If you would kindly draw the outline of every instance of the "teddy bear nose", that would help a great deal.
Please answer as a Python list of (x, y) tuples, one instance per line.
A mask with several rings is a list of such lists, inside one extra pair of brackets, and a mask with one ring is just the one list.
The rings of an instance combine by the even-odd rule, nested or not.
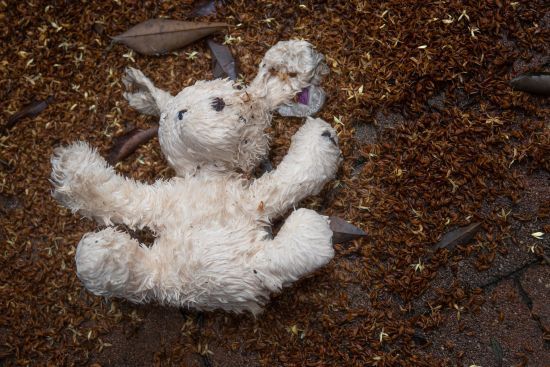
[(187, 109), (182, 109), (184, 110), (180, 110), (178, 113), (178, 120), (180, 120), (180, 122), (183, 118), (185, 114), (186, 112), (187, 114)]

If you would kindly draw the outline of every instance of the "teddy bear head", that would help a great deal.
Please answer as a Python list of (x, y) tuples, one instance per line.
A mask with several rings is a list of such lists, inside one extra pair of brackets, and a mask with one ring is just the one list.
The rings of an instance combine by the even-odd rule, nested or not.
[[(249, 172), (267, 155), (269, 143), (265, 130), (270, 124), (272, 112), (285, 105), (291, 105), (296, 97), (304, 99), (303, 95), (310, 96), (310, 90), (320, 90), (319, 84), (322, 76), (327, 70), (323, 56), (317, 52), (305, 40), (280, 42), (269, 50), (260, 64), (260, 69), (255, 79), (246, 87), (240, 83), (225, 79), (198, 82), (185, 88), (175, 96), (154, 86), (152, 82), (138, 69), (128, 68), (123, 81), (128, 90), (124, 95), (131, 105), (142, 113), (159, 116), (159, 139), (162, 150), (168, 162), (175, 170), (178, 175), (205, 167), (220, 171), (236, 171)], [(314, 106), (312, 113), (316, 112), (322, 106)]]

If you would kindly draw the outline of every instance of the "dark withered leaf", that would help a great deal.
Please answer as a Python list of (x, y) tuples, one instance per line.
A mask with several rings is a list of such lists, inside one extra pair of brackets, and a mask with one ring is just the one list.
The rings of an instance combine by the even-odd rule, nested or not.
[(12, 127), (20, 120), (27, 117), (35, 117), (40, 113), (50, 104), (54, 101), (53, 96), (48, 96), (46, 100), (42, 101), (35, 101), (23, 107), (9, 118), (5, 126), (3, 127), (3, 131), (10, 129)]
[(105, 29), (105, 25), (102, 23), (97, 22), (93, 24), (92, 29), (93, 31), (99, 35), (101, 35), (104, 33)]
[(332, 188), (323, 196), (320, 209), (322, 211), (326, 210), (332, 203), (339, 194), (346, 188), (345, 184), (339, 184)]
[(9, 162), (1, 158), (0, 159), (0, 166), (2, 169), (3, 170), (7, 172), (13, 172), (15, 169), (15, 167)]
[(131, 154), (141, 145), (147, 143), (152, 138), (158, 134), (158, 125), (144, 130), (142, 129), (134, 129), (121, 137), (115, 138), (113, 146), (110, 151), (107, 160), (111, 164), (113, 165), (129, 156)]
[(420, 330), (415, 330), (413, 336), (412, 335), (412, 340), (418, 345), (424, 345), (428, 344), (428, 341), (425, 334)]
[(232, 80), (236, 80), (238, 76), (238, 72), (236, 63), (234, 58), (231, 52), (227, 46), (217, 43), (210, 39), (206, 41), (208, 45), (212, 54), (212, 60), (213, 73), (214, 79), (227, 77)]
[(19, 200), (14, 196), (10, 196), (2, 194), (0, 194), (0, 214), (9, 212), (10, 211), (14, 209), (19, 208), (22, 206)]
[(191, 13), (191, 16), (195, 17), (198, 16), (206, 16), (217, 13), (216, 12), (216, 6), (218, 5), (218, 1), (214, 0), (200, 0), (195, 2), (195, 4), (194, 8)]
[(207, 355), (202, 355), (201, 353), (201, 363), (203, 367), (213, 367), (213, 365), (209, 356)]
[(471, 240), (481, 227), (481, 222), (475, 222), (465, 227), (461, 227), (454, 230), (450, 232), (445, 234), (442, 238), (434, 247), (435, 250), (442, 248), (446, 248), (450, 250), (457, 246), (465, 243)]
[(338, 217), (332, 216), (330, 218), (330, 227), (333, 232), (332, 242), (336, 244), (337, 243), (342, 243), (367, 236), (367, 233), (344, 220)]
[(161, 54), (175, 50), (185, 46), (199, 39), (220, 31), (226, 29), (229, 25), (225, 23), (192, 22), (163, 19), (151, 19), (138, 24), (122, 34), (113, 37), (113, 41), (122, 43), (141, 54), (148, 55)]
[(522, 91), (534, 94), (537, 94), (549, 96), (550, 94), (550, 73), (546, 72), (529, 72), (521, 75), (515, 78), (510, 81), (511, 86), (516, 90)]
[(491, 346), (492, 350), (495, 355), (497, 361), (497, 365), (500, 366), (502, 366), (503, 360), (503, 351), (501, 346), (497, 339), (496, 340), (493, 336), (491, 339)]

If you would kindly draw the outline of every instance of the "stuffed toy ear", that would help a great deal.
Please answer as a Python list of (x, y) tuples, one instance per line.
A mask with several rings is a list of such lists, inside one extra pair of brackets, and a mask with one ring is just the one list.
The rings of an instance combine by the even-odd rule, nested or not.
[(139, 70), (134, 68), (128, 67), (125, 74), (122, 79), (127, 91), (123, 94), (125, 98), (131, 106), (142, 113), (149, 115), (160, 116), (161, 112), (165, 109), (167, 104), (172, 97), (168, 92), (155, 87), (153, 83)]

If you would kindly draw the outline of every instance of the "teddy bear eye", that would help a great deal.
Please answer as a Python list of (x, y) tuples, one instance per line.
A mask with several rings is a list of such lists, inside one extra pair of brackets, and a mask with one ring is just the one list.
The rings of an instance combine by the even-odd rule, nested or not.
[(213, 99), (212, 105), (211, 105), (214, 110), (219, 112), (223, 110), (225, 106), (225, 103), (223, 99), (219, 97), (217, 97)]
[(187, 111), (185, 108), (184, 110), (180, 110), (178, 113), (178, 119), (181, 120), (182, 120), (184, 115)]

